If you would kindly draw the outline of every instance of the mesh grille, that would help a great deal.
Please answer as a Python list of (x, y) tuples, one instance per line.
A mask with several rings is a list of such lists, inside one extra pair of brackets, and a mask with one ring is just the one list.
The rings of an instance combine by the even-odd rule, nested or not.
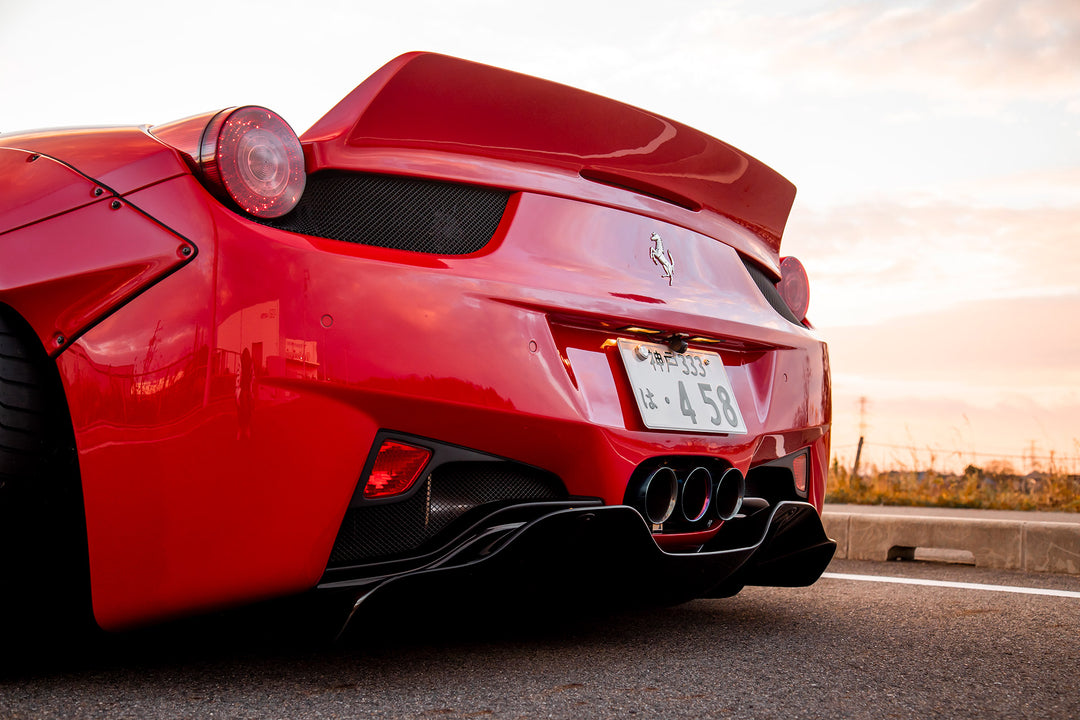
[(329, 567), (339, 567), (377, 559), (388, 558), (415, 550), (434, 538), (472, 510), (485, 506), (526, 501), (540, 501), (564, 499), (567, 495), (560, 482), (552, 475), (530, 468), (510, 463), (482, 462), (458, 462), (443, 465), (436, 469), (417, 493), (403, 502), (350, 508), (347, 512), (330, 558)]
[(475, 252), (483, 248), (494, 234), (504, 212), (510, 195), (508, 191), (422, 179), (383, 175), (324, 171), (310, 175), (303, 195), (297, 207), (282, 218), (255, 220), (277, 228), (317, 237), (388, 248), (446, 255), (461, 255)]

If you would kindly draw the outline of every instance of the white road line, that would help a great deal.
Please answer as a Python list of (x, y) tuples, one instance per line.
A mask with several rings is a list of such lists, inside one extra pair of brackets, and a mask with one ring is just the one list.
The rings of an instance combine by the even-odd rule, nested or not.
[(1025, 587), (982, 584), (884, 576), (862, 575), (826, 572), (821, 577), (834, 579), (928, 586), (1025, 594), (1072, 598), (1080, 599), (1080, 592)]

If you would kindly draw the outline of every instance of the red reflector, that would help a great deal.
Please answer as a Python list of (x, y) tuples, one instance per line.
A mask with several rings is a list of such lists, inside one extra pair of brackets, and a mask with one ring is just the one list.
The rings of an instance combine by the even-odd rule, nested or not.
[(386, 440), (380, 447), (363, 493), (365, 498), (380, 498), (389, 497), (405, 493), (414, 485), (432, 454), (430, 450), (394, 441)]
[(782, 259), (780, 264), (781, 278), (777, 288), (785, 302), (800, 322), (804, 320), (808, 311), (809, 295), (808, 277), (801, 262), (794, 257), (789, 256)]
[(806, 493), (808, 480), (807, 473), (807, 458), (806, 454), (800, 454), (793, 459), (792, 469), (794, 476), (795, 487), (798, 493), (802, 494)]

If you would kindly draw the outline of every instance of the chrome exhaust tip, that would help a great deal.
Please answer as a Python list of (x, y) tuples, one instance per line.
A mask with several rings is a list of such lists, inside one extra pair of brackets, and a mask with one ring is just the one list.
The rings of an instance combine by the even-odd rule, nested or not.
[(709, 510), (711, 504), (713, 492), (713, 485), (712, 474), (708, 469), (699, 466), (692, 470), (684, 480), (681, 489), (680, 506), (683, 517), (687, 522), (693, 523), (702, 519)]
[(745, 491), (745, 479), (741, 471), (735, 468), (727, 468), (716, 483), (713, 504), (715, 514), (721, 520), (727, 521), (735, 517), (740, 511)]
[(678, 483), (676, 473), (669, 467), (664, 466), (659, 468), (649, 475), (641, 487), (638, 500), (638, 508), (646, 520), (652, 525), (660, 525), (669, 519), (676, 508), (678, 493)]

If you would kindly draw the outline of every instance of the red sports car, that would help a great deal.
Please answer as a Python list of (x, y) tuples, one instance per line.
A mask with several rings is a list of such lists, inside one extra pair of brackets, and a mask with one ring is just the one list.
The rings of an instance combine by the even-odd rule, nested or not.
[(110, 630), (313, 590), (347, 598), (349, 607), (393, 591), (410, 595), (478, 589), (668, 602), (732, 594), (746, 584), (801, 586), (816, 581), (835, 551), (820, 522), (830, 438), (830, 376), (827, 349), (806, 319), (808, 284), (800, 262), (778, 254), (795, 187), (768, 167), (723, 142), (659, 115), (551, 82), (436, 54), (413, 53), (387, 63), (299, 138), (277, 114), (258, 106), (231, 108), (156, 126), (63, 129), (0, 135), (0, 506), (5, 596), (71, 597), (85, 584), (97, 624)]

